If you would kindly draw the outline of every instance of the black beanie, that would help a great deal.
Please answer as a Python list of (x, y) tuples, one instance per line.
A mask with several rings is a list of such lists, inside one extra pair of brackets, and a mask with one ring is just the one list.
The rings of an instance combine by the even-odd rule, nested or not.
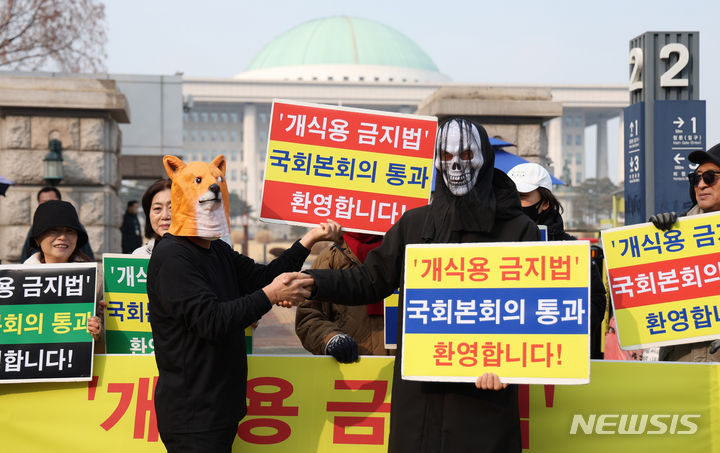
[(37, 243), (37, 238), (45, 232), (53, 228), (60, 227), (66, 227), (71, 228), (77, 232), (78, 236), (76, 250), (78, 250), (88, 242), (88, 237), (86, 231), (79, 221), (77, 213), (72, 204), (66, 201), (56, 200), (51, 200), (39, 205), (34, 214), (31, 235), (32, 239)]

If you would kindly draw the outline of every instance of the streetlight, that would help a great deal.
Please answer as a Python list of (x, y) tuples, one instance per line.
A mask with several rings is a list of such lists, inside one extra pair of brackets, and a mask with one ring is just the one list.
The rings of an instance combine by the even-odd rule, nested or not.
[(43, 179), (51, 186), (56, 186), (61, 182), (64, 176), (63, 171), (62, 145), (60, 140), (52, 139), (49, 143), (49, 152), (43, 160)]

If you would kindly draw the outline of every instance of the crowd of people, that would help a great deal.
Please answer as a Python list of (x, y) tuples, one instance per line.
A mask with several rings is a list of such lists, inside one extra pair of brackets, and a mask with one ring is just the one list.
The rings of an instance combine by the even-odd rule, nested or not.
[[(471, 118), (451, 117), (439, 122), (434, 162), (438, 177), (430, 205), (409, 210), (382, 236), (341, 232), (341, 226), (330, 219), (310, 231), (269, 264), (258, 264), (219, 240), (229, 229), (227, 188), (223, 179), (225, 162), (221, 155), (211, 163), (186, 163), (167, 155), (164, 161), (170, 179), (159, 180), (150, 185), (141, 199), (146, 243), (142, 244), (138, 201), (129, 201), (122, 224), (122, 252), (150, 258), (147, 285), (159, 378), (155, 395), (159, 431), (168, 451), (230, 451), (239, 421), (245, 416), (247, 367), (244, 328), (258, 321), (274, 305), (297, 307), (295, 328), (304, 347), (313, 354), (333, 356), (340, 363), (353, 363), (362, 355), (403, 355), (401, 335), (395, 352), (384, 347), (383, 300), (399, 288), (402, 302), (405, 245), (420, 244), (539, 241), (539, 224), (546, 227), (548, 241), (576, 240), (564, 230), (562, 206), (554, 194), (550, 173), (539, 164), (524, 163), (505, 173), (494, 167), (494, 152), (485, 129)], [(503, 384), (501, 376), (486, 372), (472, 384), (409, 381), (401, 378), (401, 360), (395, 360), (389, 445), (390, 452), (469, 451), (481, 444), (486, 452), (521, 452), (517, 386)], [(51, 186), (37, 192), (38, 205), (23, 251), (24, 264), (85, 262), (94, 260), (87, 234), (72, 204), (61, 200), (61, 193)], [(694, 151), (688, 158), (699, 167), (688, 176), (693, 208), (679, 216), (720, 211), (720, 144), (706, 151)], [(608, 310), (606, 290), (599, 267), (591, 263), (590, 337), (592, 359), (602, 358), (602, 324)], [(720, 361), (720, 341), (662, 347), (659, 360), (701, 362)], [(100, 291), (97, 313), (87, 321), (88, 332), (101, 344), (104, 302)], [(311, 270), (299, 272), (313, 245), (320, 240), (334, 243), (314, 260)], [(678, 213), (659, 213), (649, 219), (659, 230), (671, 229), (679, 217)], [(401, 332), (403, 319), (399, 316), (397, 328)]]

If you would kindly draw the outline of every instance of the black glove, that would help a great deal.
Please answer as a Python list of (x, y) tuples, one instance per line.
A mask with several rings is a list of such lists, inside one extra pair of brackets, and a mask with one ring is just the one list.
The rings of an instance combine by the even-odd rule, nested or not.
[(359, 360), (358, 347), (352, 337), (344, 334), (338, 334), (331, 338), (326, 347), (326, 353), (333, 356), (339, 363), (351, 363)]
[(720, 350), (720, 339), (712, 341), (712, 342), (710, 346), (710, 351), (709, 349), (710, 354), (713, 354), (718, 351), (719, 348)]
[(657, 214), (652, 216), (647, 220), (650, 222), (658, 229), (665, 231), (670, 230), (677, 221), (678, 217), (675, 212), (668, 212), (666, 213)]

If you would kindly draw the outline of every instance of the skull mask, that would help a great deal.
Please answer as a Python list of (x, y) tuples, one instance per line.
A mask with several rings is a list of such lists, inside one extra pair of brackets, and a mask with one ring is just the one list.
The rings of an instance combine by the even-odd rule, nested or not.
[(471, 122), (461, 119), (453, 119), (442, 125), (437, 136), (435, 159), (434, 163), (435, 167), (442, 175), (445, 183), (452, 194), (459, 197), (467, 194), (474, 187), (480, 170), (484, 162), (481, 146), (481, 139), (478, 130)]

